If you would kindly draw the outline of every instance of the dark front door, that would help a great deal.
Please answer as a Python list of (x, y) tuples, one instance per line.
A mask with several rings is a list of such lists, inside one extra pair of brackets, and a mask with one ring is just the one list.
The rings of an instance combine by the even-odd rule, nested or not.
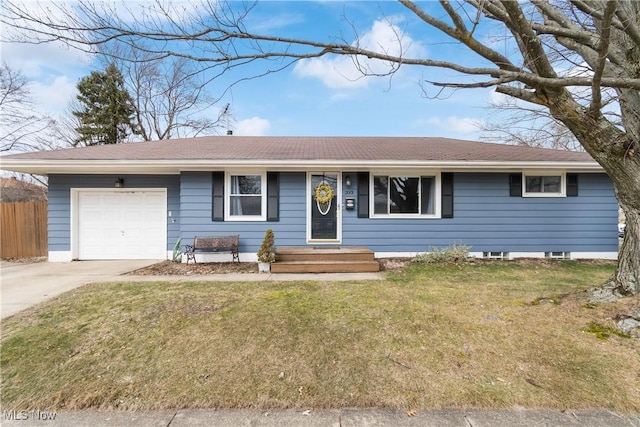
[[(339, 199), (338, 188), (338, 173), (326, 173), (324, 174), (312, 174), (310, 180), (310, 194), (311, 230), (310, 235), (312, 240), (338, 240), (338, 219), (339, 208), (338, 203)], [(317, 191), (318, 187), (320, 198), (317, 197)], [(330, 187), (330, 192), (326, 191)]]

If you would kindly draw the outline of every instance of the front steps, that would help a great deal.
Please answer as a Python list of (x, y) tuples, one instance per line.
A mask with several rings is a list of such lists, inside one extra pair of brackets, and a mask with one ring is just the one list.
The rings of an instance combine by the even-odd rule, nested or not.
[(373, 252), (367, 248), (355, 247), (285, 247), (277, 250), (278, 257), (278, 261), (271, 264), (271, 273), (345, 273), (368, 272), (379, 272), (379, 264), (375, 260)]

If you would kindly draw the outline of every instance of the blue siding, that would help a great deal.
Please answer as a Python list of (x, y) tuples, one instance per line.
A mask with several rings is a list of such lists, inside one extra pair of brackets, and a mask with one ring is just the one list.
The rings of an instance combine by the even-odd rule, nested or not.
[(454, 219), (362, 219), (353, 211), (345, 211), (343, 221), (343, 245), (364, 245), (378, 252), (416, 252), (427, 251), (435, 247), (441, 248), (453, 244), (466, 244), (472, 252), (492, 251), (527, 252), (563, 251), (584, 252), (616, 252), (618, 247), (617, 230), (618, 207), (610, 180), (605, 174), (580, 174), (579, 179), (579, 196), (556, 198), (526, 198), (509, 196), (508, 174), (496, 173), (456, 173), (454, 177)]
[(71, 199), (71, 188), (113, 188), (115, 180), (119, 177), (123, 178), (127, 187), (134, 188), (167, 188), (167, 209), (172, 212), (172, 218), (167, 221), (167, 250), (172, 250), (175, 243), (179, 237), (180, 223), (179, 180), (178, 175), (53, 175), (49, 175), (48, 210), (48, 245), (49, 251), (67, 251), (71, 250), (70, 236), (71, 232)]
[[(455, 243), (469, 245), (473, 252), (494, 251), (527, 252), (563, 251), (580, 252), (616, 252), (618, 247), (617, 229), (618, 207), (611, 182), (605, 174), (579, 174), (579, 197), (545, 198), (509, 197), (509, 181), (507, 173), (454, 173), (454, 219), (429, 219), (357, 218), (357, 210), (342, 210), (342, 246), (365, 246), (377, 252), (423, 252), (435, 247), (445, 247)], [(172, 211), (172, 218), (168, 220), (168, 250), (172, 249), (178, 238), (182, 238), (182, 244), (190, 243), (195, 235), (217, 235), (240, 234), (240, 252), (253, 253), (257, 251), (267, 228), (274, 229), (277, 246), (306, 246), (306, 172), (284, 172), (280, 174), (280, 221), (212, 222), (212, 172), (185, 172), (180, 175), (161, 175), (151, 176), (135, 175), (123, 176), (127, 187), (150, 188), (168, 188), (168, 210)], [(51, 175), (49, 179), (49, 251), (70, 251), (70, 187), (112, 188), (116, 175)], [(350, 176), (353, 183), (351, 188), (344, 188), (343, 198), (357, 196), (357, 171), (343, 172), (343, 177)]]
[(188, 243), (197, 235), (223, 235), (240, 234), (240, 244), (239, 251), (248, 253), (257, 252), (267, 228), (272, 228), (276, 236), (276, 245), (281, 246), (297, 246), (306, 245), (306, 176), (305, 172), (291, 173), (284, 172), (280, 174), (280, 221), (276, 222), (254, 221), (240, 221), (218, 222), (212, 221), (212, 176), (210, 172), (186, 172), (181, 175), (181, 234), (183, 243)]

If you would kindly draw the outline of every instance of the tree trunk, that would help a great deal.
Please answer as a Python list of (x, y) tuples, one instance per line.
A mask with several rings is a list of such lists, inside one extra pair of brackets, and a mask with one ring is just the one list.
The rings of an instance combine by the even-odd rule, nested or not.
[(610, 288), (615, 295), (624, 296), (640, 296), (640, 208), (626, 206), (621, 203), (621, 206), (626, 217), (625, 221), (626, 225), (623, 241), (618, 253), (618, 266), (616, 272), (609, 282), (602, 287), (606, 288)]
[(640, 295), (640, 154), (634, 149), (637, 144), (633, 143), (621, 154), (619, 145), (612, 142), (616, 140), (615, 135), (611, 135), (609, 141), (599, 146), (601, 151), (592, 155), (603, 167), (613, 182), (617, 199), (620, 207), (626, 216), (626, 227), (623, 241), (618, 253), (618, 267), (612, 278), (601, 287), (600, 293), (605, 297), (607, 293), (611, 299), (623, 296)]
[(622, 244), (619, 249), (617, 270), (608, 282), (592, 292), (592, 299), (603, 301), (610, 300), (624, 296), (640, 295), (640, 162), (637, 158), (638, 154), (633, 154), (629, 157), (625, 158), (617, 165), (613, 165), (609, 162), (600, 161), (614, 183), (615, 190), (619, 205), (625, 215), (626, 228)]
[[(548, 92), (552, 101), (547, 104), (553, 116), (565, 124), (577, 138), (586, 150), (603, 168), (613, 182), (616, 196), (620, 207), (626, 215), (626, 228), (623, 243), (618, 252), (618, 267), (613, 277), (598, 289), (592, 290), (592, 299), (601, 301), (610, 300), (623, 296), (640, 295), (640, 141), (636, 140), (637, 136), (636, 131), (625, 132), (607, 121), (600, 113), (592, 114), (574, 101), (566, 90)], [(624, 117), (628, 118), (635, 115), (627, 112)]]

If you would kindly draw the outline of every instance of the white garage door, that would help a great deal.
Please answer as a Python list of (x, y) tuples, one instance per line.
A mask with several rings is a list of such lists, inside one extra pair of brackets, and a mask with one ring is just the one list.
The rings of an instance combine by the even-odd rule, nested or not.
[(78, 258), (87, 260), (92, 259), (165, 259), (167, 254), (166, 235), (166, 190), (123, 191), (78, 191), (77, 229), (78, 233)]

